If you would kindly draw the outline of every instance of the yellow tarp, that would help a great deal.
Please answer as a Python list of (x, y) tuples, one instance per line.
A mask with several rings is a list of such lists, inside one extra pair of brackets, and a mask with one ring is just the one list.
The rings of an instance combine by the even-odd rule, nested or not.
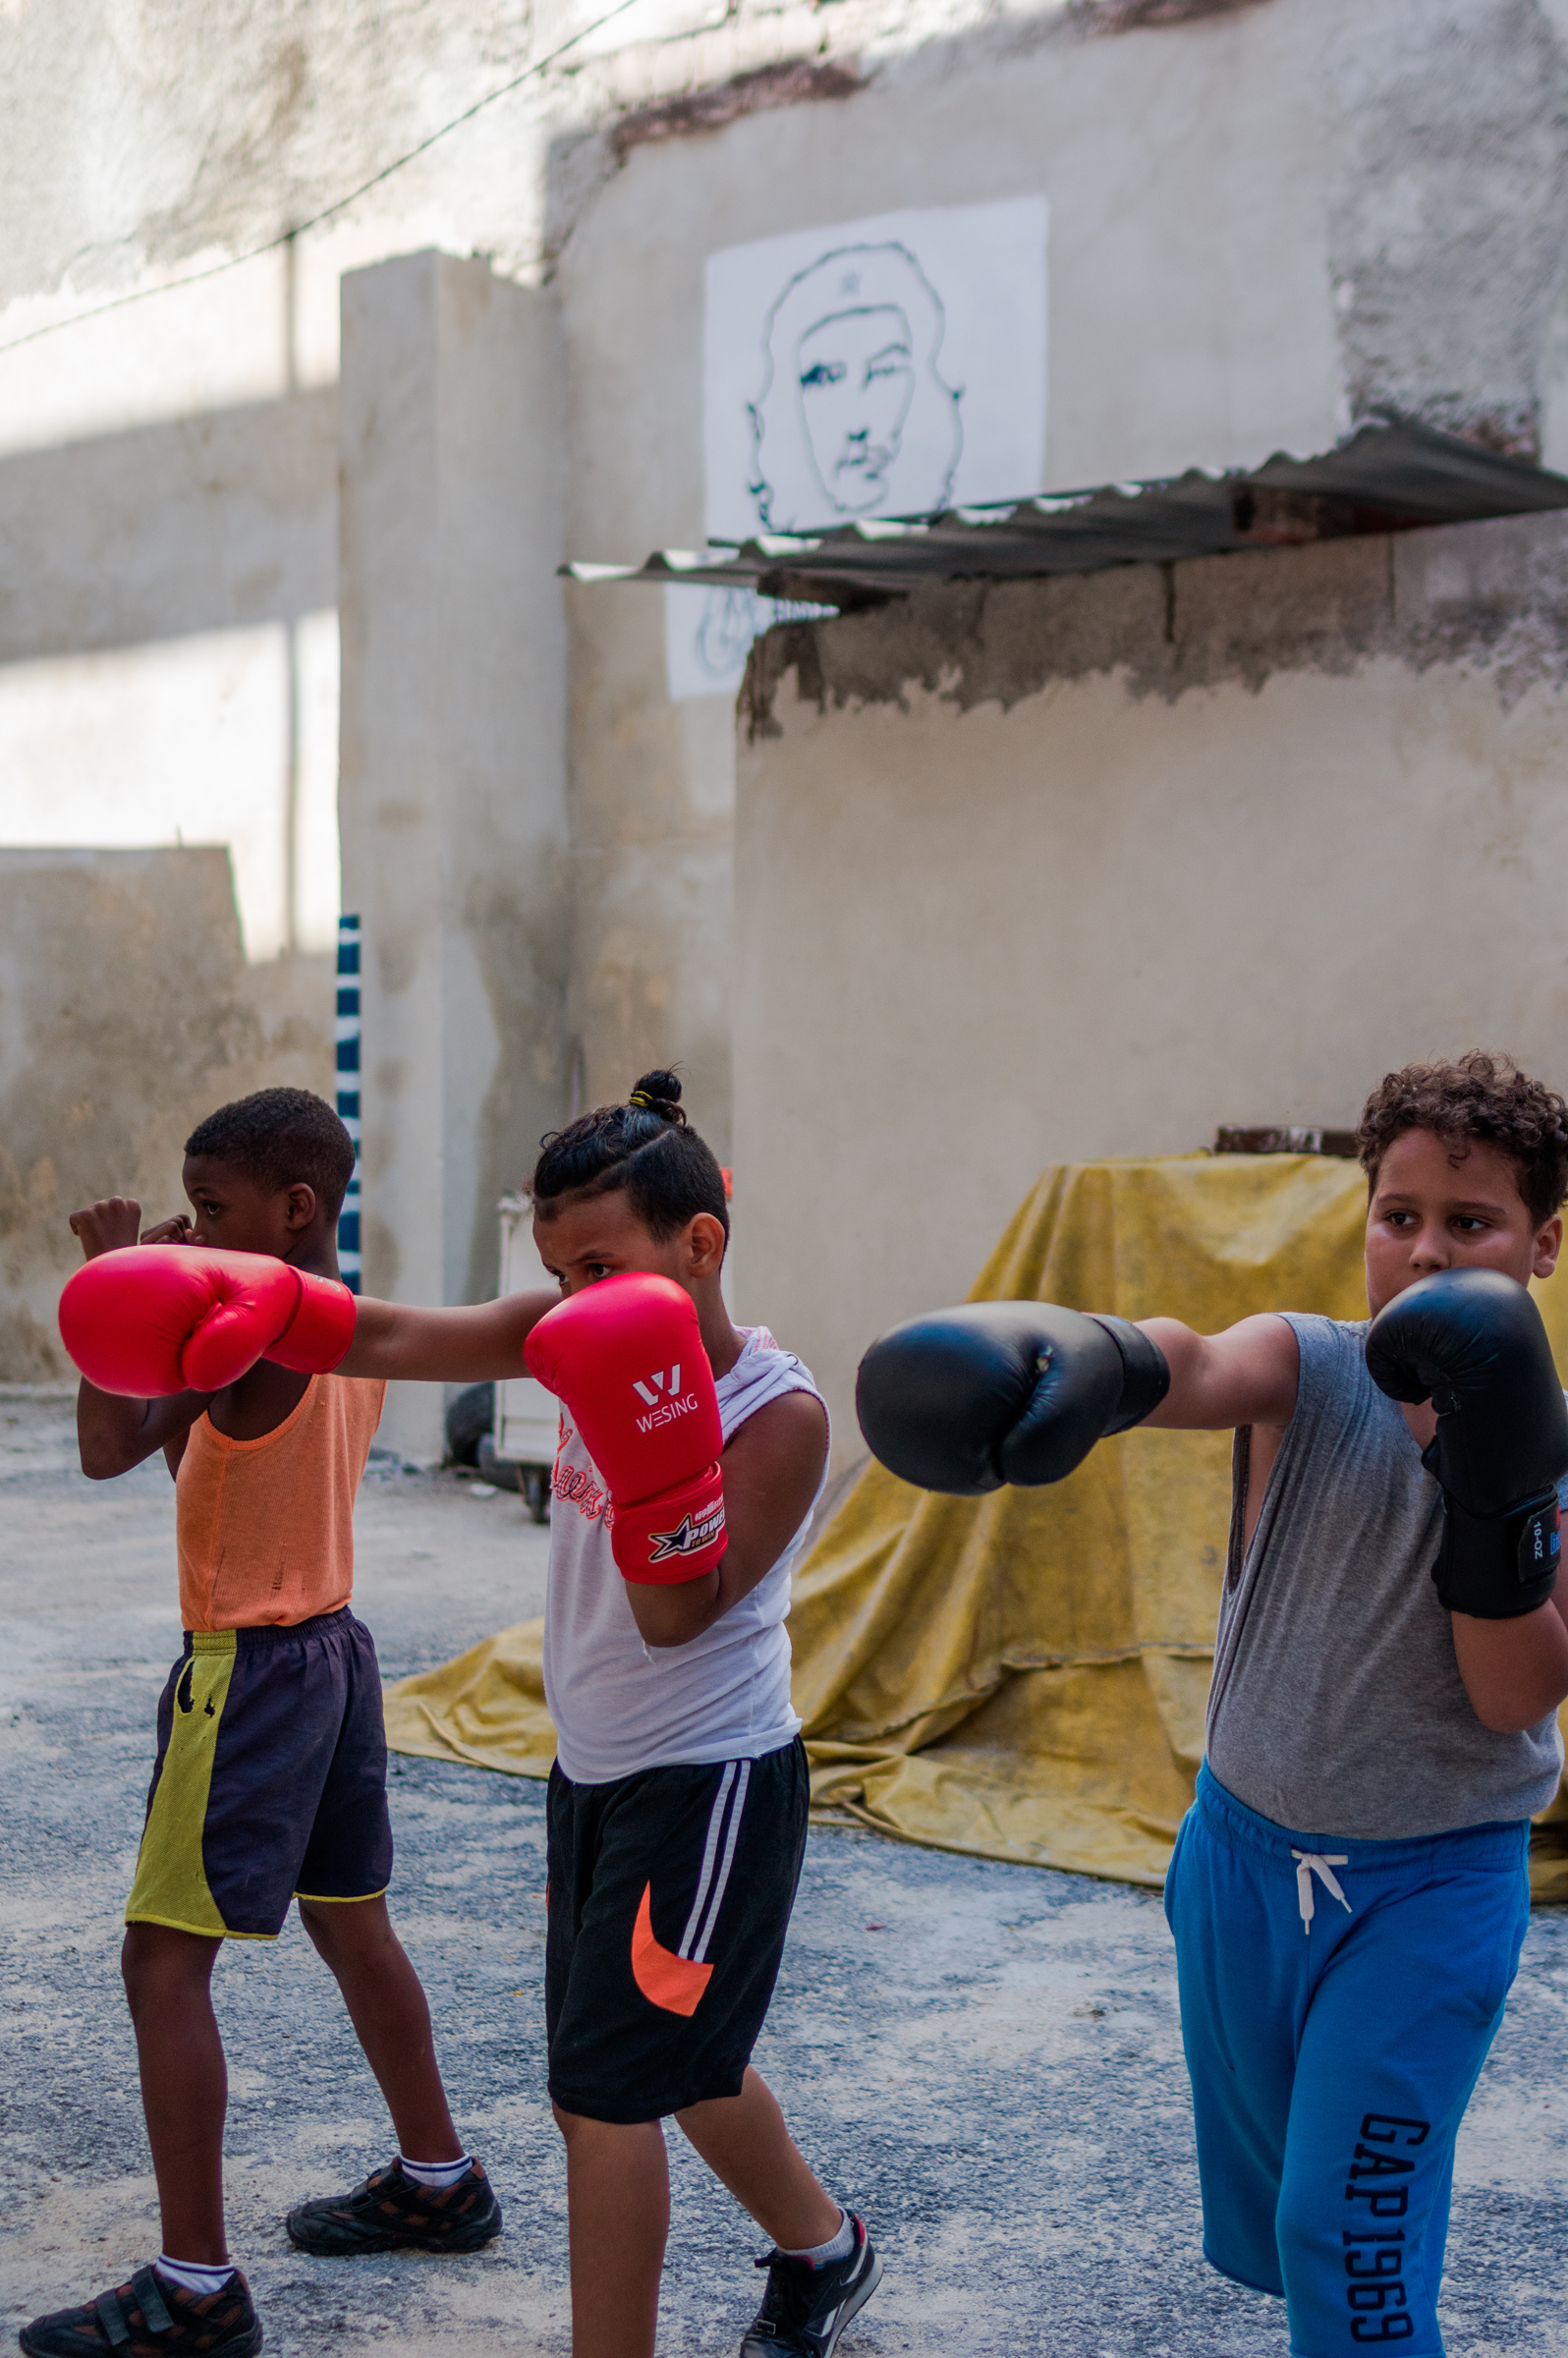
[[(964, 1501), (921, 1493), (872, 1464), (859, 1479), (797, 1577), (793, 1609), (794, 1692), (812, 1767), (812, 1798), (901, 1837), (932, 1846), (1158, 1885), (1198, 1768), (1228, 1521), (1230, 1435), (1139, 1432), (1102, 1445), (1062, 1485)], [(1285, 1307), (1349, 1319), (1365, 1316), (1361, 1248), (1366, 1185), (1356, 1165), (1316, 1156), (1203, 1156), (1054, 1167), (1031, 1191), (974, 1288), (972, 1300), (1035, 1298), (1140, 1319), (1162, 1313), (1211, 1332), (1255, 1311)], [(554, 1753), (541, 1677), (541, 1622), (507, 1629), (441, 1669), (399, 1682), (387, 1692), (388, 1740), (395, 1750), (543, 1776)], [(1539, 1897), (1568, 1897), (1568, 1805), (1558, 1796), (1533, 1868)], [(1568, 1364), (1568, 1278), (1539, 1289), (1560, 1367)]]

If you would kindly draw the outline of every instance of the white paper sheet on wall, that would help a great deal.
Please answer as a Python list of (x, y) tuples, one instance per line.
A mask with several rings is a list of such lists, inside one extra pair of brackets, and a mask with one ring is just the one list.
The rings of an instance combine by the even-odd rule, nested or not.
[[(1026, 496), (1043, 482), (1046, 396), (1046, 200), (1036, 195), (993, 203), (894, 212), (728, 248), (707, 257), (704, 296), (704, 527), (711, 539), (737, 541), (761, 530), (784, 533)], [(770, 602), (745, 593), (674, 587), (665, 593), (670, 696), (735, 692), (752, 639), (774, 618)]]
[(834, 608), (761, 597), (749, 590), (669, 585), (664, 588), (667, 684), (672, 702), (714, 693), (734, 697), (740, 686), (753, 640), (776, 622), (805, 619), (835, 612)]

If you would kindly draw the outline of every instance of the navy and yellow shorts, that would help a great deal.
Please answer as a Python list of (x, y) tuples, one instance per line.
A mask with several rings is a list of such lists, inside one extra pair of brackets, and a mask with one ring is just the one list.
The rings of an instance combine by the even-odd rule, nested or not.
[(269, 1938), (279, 1934), (292, 1898), (351, 1902), (380, 1895), (391, 1881), (392, 1843), (386, 1797), (386, 1750), (379, 1670), (371, 1635), (346, 1607), (292, 1625), (189, 1634), (159, 1701), (157, 1752), (142, 1841), (125, 1918), (210, 1937)]

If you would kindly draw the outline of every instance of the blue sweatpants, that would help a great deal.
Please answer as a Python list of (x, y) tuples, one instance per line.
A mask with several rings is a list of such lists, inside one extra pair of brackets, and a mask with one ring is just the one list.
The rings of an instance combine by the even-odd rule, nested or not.
[(1528, 1921), (1527, 1822), (1488, 1825), (1428, 1838), (1379, 1842), (1295, 1833), (1245, 1808), (1204, 1768), (1166, 1881), (1166, 1911), (1176, 1941), (1183, 2035), (1194, 2099), (1206, 2258), (1228, 2276), (1286, 2298), (1293, 2358), (1334, 2358), (1367, 2346), (1399, 2345), (1402, 2358), (1442, 2358), (1436, 2315), (1458, 2127), (1503, 2011)]

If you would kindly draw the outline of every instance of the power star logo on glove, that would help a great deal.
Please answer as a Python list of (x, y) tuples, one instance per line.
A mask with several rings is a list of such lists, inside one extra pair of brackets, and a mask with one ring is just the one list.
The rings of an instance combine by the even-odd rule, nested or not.
[(675, 1557), (689, 1556), (708, 1547), (725, 1529), (724, 1498), (720, 1497), (696, 1512), (689, 1511), (675, 1530), (667, 1532), (653, 1531), (649, 1533), (650, 1552), (647, 1560), (650, 1567)]

